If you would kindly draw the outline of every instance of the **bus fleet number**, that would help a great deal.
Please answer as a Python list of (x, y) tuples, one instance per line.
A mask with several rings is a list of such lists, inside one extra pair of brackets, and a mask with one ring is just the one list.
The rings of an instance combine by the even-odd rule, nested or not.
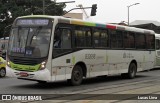
[(85, 54), (85, 59), (95, 59), (96, 54)]

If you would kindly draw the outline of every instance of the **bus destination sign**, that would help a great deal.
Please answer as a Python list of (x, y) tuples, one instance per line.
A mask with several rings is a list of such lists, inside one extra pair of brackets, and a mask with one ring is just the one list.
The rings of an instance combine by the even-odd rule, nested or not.
[(29, 25), (36, 26), (44, 26), (49, 24), (49, 20), (47, 19), (18, 19), (16, 23), (16, 25), (21, 26), (25, 26)]

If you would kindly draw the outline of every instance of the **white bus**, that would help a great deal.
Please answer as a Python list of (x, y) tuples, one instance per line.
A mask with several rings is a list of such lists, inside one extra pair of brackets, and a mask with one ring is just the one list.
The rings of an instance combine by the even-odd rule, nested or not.
[(67, 80), (73, 85), (80, 85), (84, 78), (99, 76), (120, 74), (129, 78), (134, 78), (137, 72), (150, 69), (154, 67), (155, 47), (155, 35), (154, 31), (118, 25), (110, 24), (105, 24), (90, 22), (74, 19), (55, 16), (47, 16), (33, 15), (31, 16), (26, 16), (17, 18), (14, 22), (11, 31), (8, 49), (7, 52), (7, 75), (11, 77), (16, 77), (19, 79), (32, 80), (40, 82), (38, 83), (43, 83), (52, 81)]
[(156, 50), (155, 63), (155, 68), (159, 68), (160, 66), (160, 34), (155, 34), (156, 44)]

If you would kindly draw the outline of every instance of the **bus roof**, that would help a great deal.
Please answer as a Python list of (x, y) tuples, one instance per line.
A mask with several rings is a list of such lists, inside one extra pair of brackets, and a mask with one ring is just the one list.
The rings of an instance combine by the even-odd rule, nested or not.
[(33, 18), (40, 17), (44, 18), (42, 17), (46, 18), (57, 19), (59, 23), (65, 23), (70, 24), (81, 25), (95, 27), (107, 28), (112, 29), (122, 30), (129, 31), (137, 32), (142, 33), (154, 34), (156, 33), (152, 30), (138, 28), (134, 27), (130, 27), (126, 26), (113, 24), (105, 23), (101, 23), (91, 22), (83, 20), (78, 19), (68, 18), (61, 16), (57, 16), (41, 15), (30, 15), (26, 16), (18, 17), (18, 19), (23, 18)]

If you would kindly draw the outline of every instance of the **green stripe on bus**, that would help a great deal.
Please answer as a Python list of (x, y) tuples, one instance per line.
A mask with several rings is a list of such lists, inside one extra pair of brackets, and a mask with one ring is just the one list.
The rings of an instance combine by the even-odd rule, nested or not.
[(108, 55), (106, 55), (106, 63), (108, 63)]
[(75, 62), (75, 56), (72, 56), (72, 63), (74, 66)]
[(39, 70), (40, 66), (40, 64), (34, 65), (35, 66), (27, 65), (15, 64), (12, 62), (10, 62), (11, 66), (11, 68), (16, 69), (14, 70), (27, 71), (34, 72)]
[(84, 21), (84, 25), (87, 26), (94, 26), (95, 28), (96, 24), (95, 23), (85, 22)]
[(71, 24), (81, 25), (88, 26), (94, 26), (95, 28), (96, 24), (95, 23), (87, 22), (77, 21), (75, 20), (71, 20)]

